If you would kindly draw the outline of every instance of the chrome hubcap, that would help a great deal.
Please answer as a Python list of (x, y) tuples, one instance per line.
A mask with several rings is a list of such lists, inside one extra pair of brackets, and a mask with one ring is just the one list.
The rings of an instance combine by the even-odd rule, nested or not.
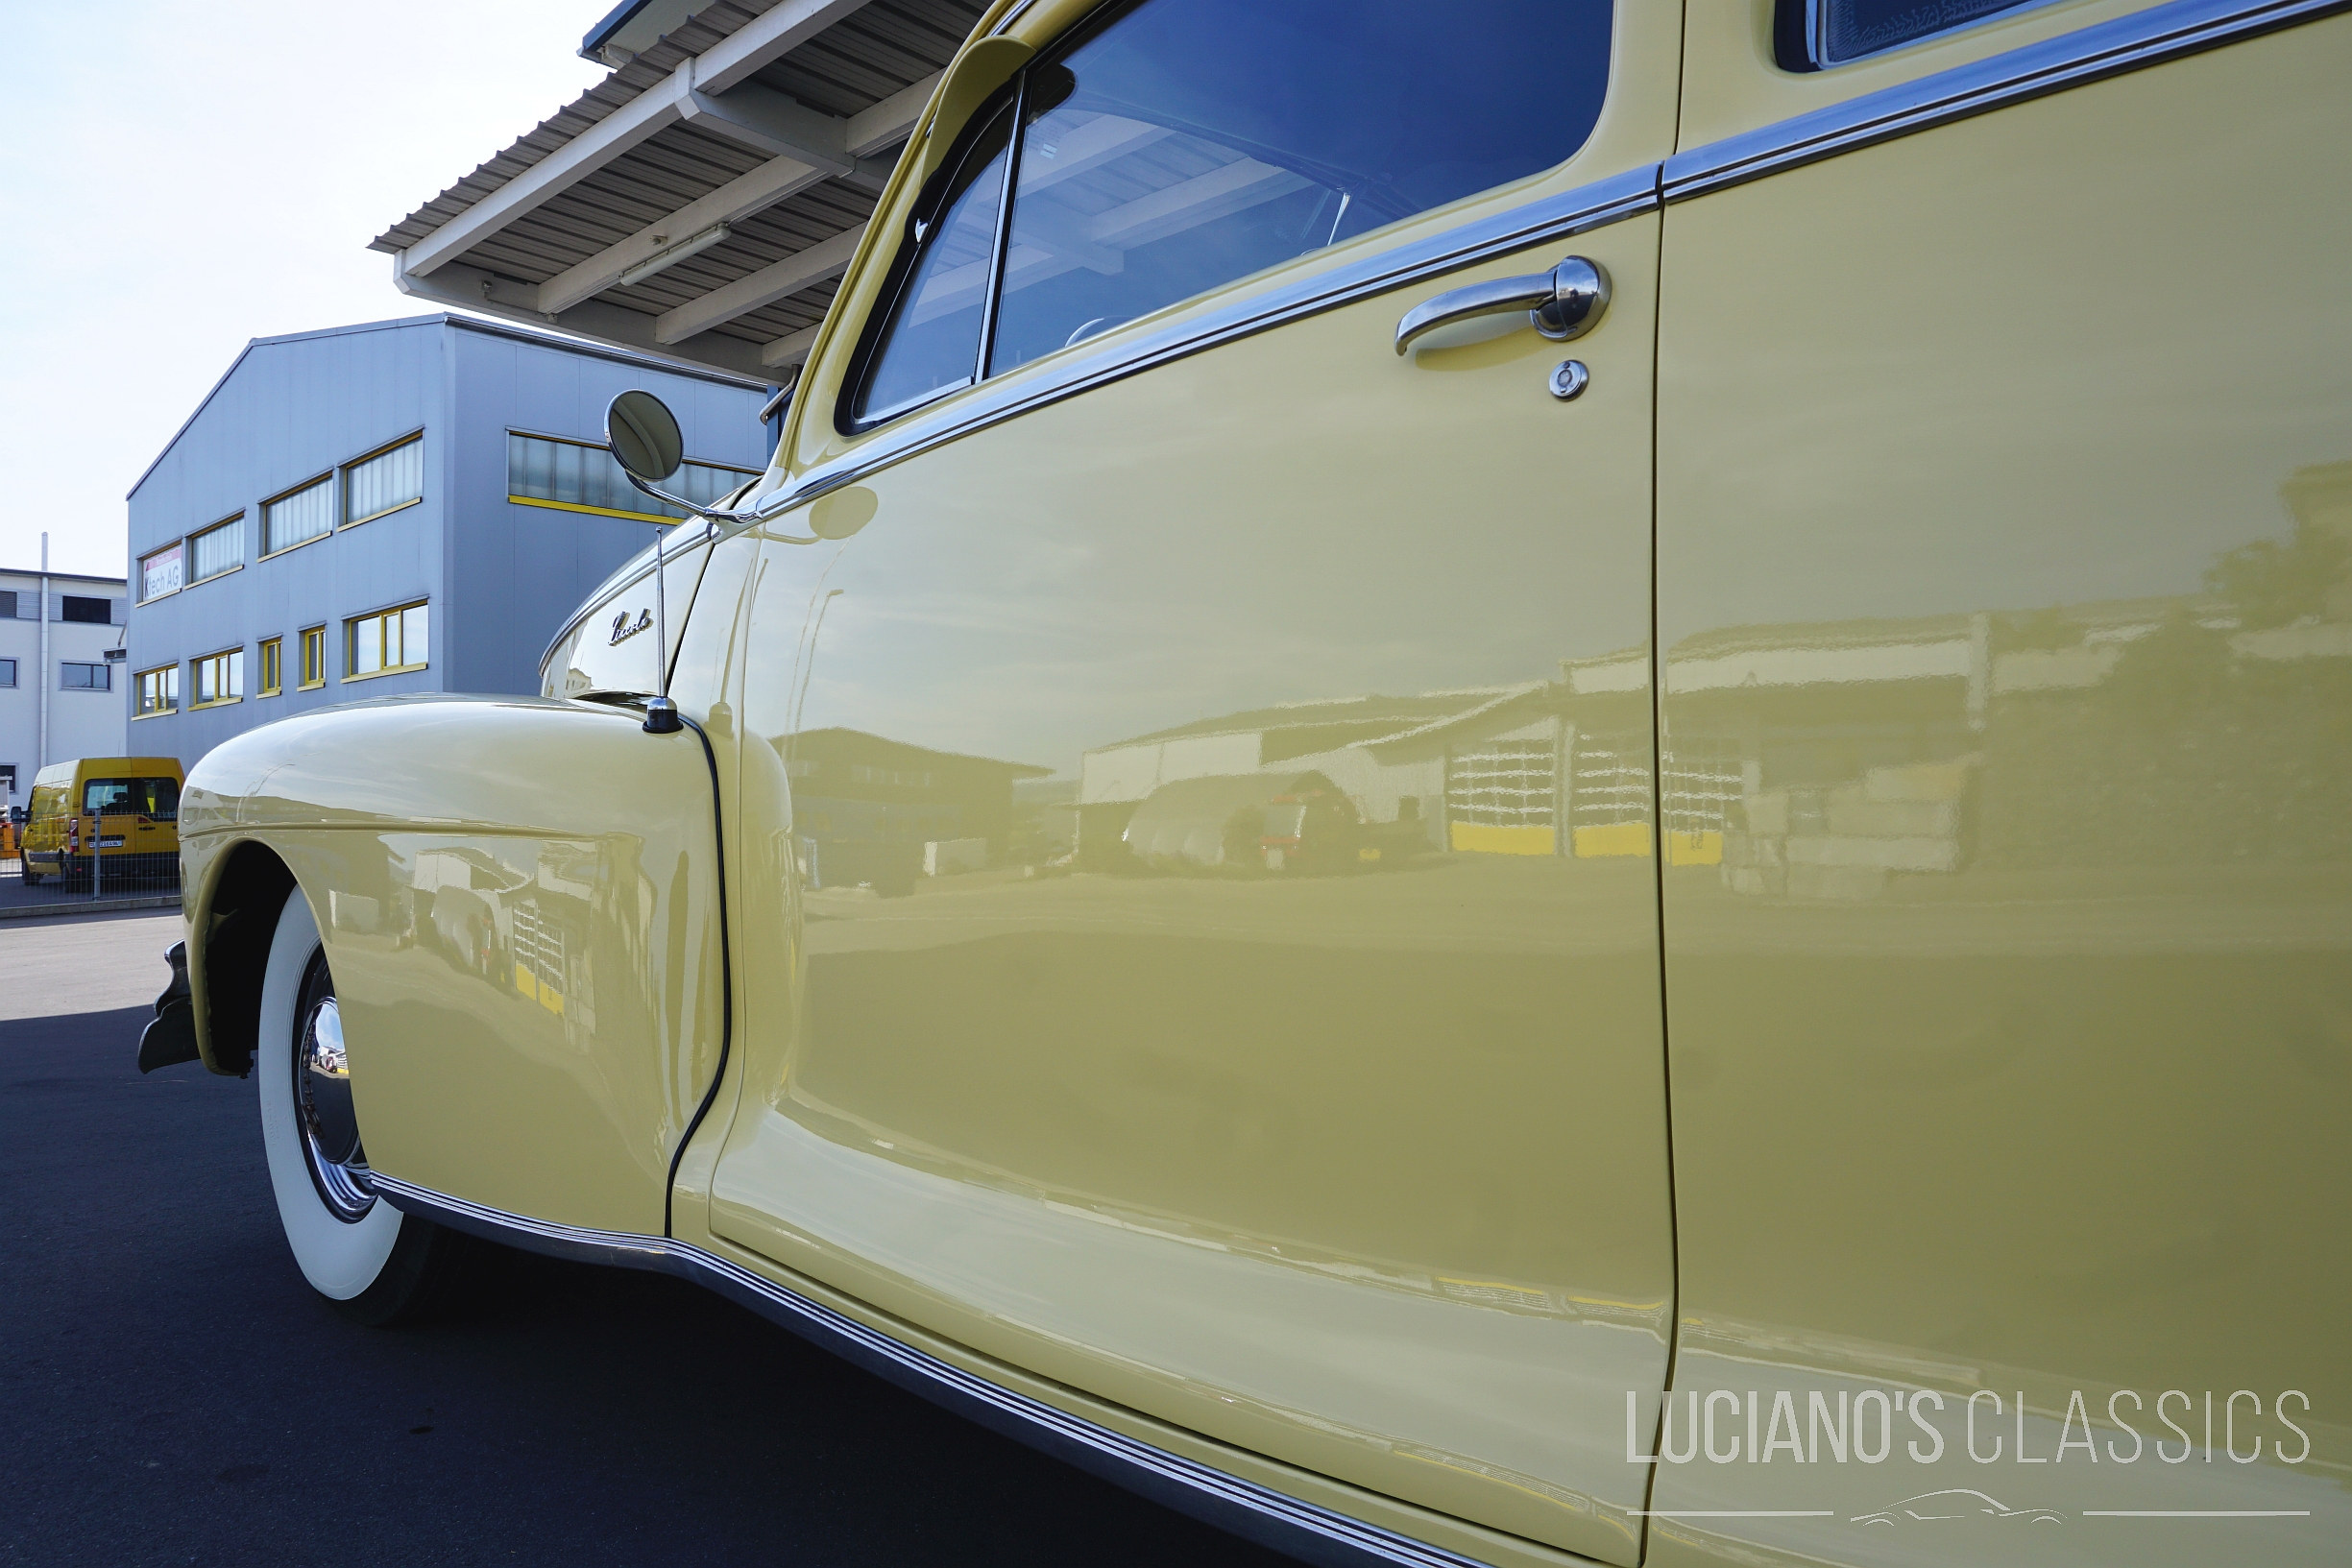
[(324, 1202), (338, 1218), (353, 1223), (367, 1215), (376, 1200), (352, 1106), (349, 1068), (338, 1006), (321, 954), (313, 961), (311, 982), (303, 988), (308, 1005), (300, 1024), (293, 1055), (294, 1099), (306, 1166)]

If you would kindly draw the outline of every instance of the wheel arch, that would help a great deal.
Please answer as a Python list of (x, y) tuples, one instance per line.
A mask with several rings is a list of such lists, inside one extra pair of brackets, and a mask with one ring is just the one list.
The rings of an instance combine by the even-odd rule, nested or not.
[(251, 1071), (257, 1041), (264, 976), (273, 936), (287, 895), (299, 885), (291, 869), (274, 849), (259, 840), (247, 839), (226, 847), (211, 857), (188, 921), (188, 973), (199, 1050), (206, 1066), (212, 1073), (242, 1077)]

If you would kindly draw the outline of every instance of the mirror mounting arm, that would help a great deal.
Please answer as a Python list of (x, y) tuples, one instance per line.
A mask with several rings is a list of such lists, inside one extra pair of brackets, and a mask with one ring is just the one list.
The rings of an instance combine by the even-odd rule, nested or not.
[[(645, 495), (705, 521), (702, 542), (714, 541), (720, 524), (756, 522), (760, 513), (699, 506), (652, 483), (680, 471), (684, 461), (683, 434), (674, 416), (657, 396), (640, 389), (617, 394), (606, 411), (606, 447), (632, 486)], [(684, 724), (669, 691), (672, 653), (667, 639), (666, 594), (668, 536), (665, 534), (655, 542), (653, 572), (656, 591), (656, 629), (657, 693), (647, 700), (643, 729), (658, 735), (678, 733)]]

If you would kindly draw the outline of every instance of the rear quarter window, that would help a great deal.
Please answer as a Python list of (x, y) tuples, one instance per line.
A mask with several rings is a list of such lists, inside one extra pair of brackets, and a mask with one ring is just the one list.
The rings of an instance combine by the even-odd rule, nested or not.
[(1935, 35), (1964, 28), (2000, 13), (2049, 2), (2046, 0), (1780, 0), (1776, 23), (1776, 51), (1783, 69), (1812, 71), (1895, 49)]

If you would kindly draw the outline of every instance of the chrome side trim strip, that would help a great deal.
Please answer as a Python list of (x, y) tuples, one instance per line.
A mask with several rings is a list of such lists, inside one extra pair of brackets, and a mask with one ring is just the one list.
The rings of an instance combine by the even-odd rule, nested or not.
[(1079, 355), (1035, 376), (1013, 372), (951, 399), (931, 416), (913, 415), (841, 457), (809, 470), (796, 484), (763, 500), (757, 509), (764, 518), (988, 426), (1216, 347), (1540, 244), (1558, 242), (1658, 208), (1658, 164), (1644, 166), (1287, 283), (1093, 354)]
[(507, 1213), (377, 1173), (376, 1192), (404, 1213), (524, 1250), (578, 1261), (667, 1273), (714, 1290), (812, 1341), (946, 1409), (1170, 1508), (1308, 1562), (1337, 1565), (1397, 1564), (1412, 1568), (1483, 1568), (1474, 1560), (1295, 1498), (1147, 1444), (967, 1372), (691, 1243), (665, 1238), (568, 1226)]
[(755, 509), (764, 519), (979, 430), (1184, 357), (1374, 296), (1544, 243), (1556, 243), (1678, 202), (1934, 127), (2352, 9), (2350, 0), (2173, 0), (2167, 4), (1858, 98), (1647, 164), (1237, 302), (1140, 338), (1075, 358), (1034, 376), (1015, 374), (951, 398), (930, 415), (917, 414), (764, 498)]
[(2352, 9), (2352, 0), (2176, 0), (1892, 87), (1677, 155), (1664, 164), (1662, 197), (1672, 204), (2008, 106), (2150, 66)]

